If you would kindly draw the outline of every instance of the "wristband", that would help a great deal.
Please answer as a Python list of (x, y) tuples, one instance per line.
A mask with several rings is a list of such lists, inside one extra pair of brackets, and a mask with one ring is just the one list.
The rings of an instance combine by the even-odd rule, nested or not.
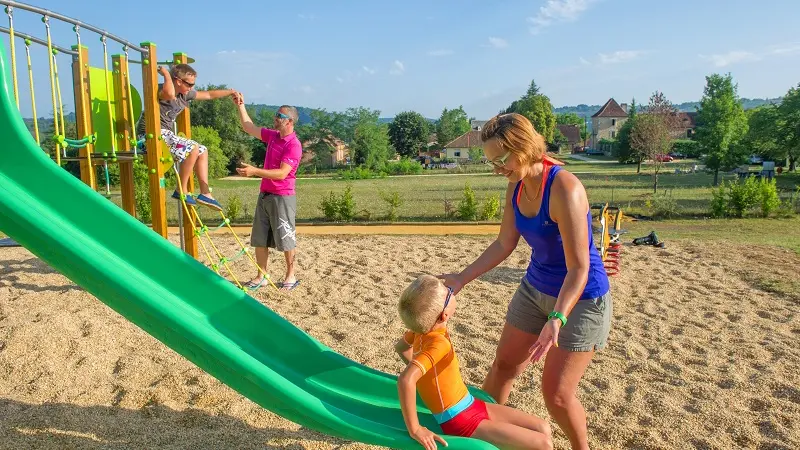
[(561, 313), (557, 311), (553, 311), (547, 316), (548, 320), (555, 318), (559, 319), (561, 321), (561, 325), (562, 329), (566, 324), (567, 322), (567, 318)]

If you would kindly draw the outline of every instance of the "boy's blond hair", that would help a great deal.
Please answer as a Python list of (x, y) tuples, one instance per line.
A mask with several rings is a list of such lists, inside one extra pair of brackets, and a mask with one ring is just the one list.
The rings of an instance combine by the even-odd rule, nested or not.
[(423, 334), (428, 333), (436, 323), (442, 312), (446, 296), (446, 288), (440, 280), (430, 275), (421, 275), (410, 284), (401, 294), (398, 308), (401, 319), (407, 328), (416, 333)]

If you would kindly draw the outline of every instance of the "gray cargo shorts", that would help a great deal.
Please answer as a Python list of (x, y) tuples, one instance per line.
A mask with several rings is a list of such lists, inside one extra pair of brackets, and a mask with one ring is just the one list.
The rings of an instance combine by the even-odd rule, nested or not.
[[(605, 347), (610, 332), (612, 317), (613, 303), (610, 291), (601, 297), (578, 300), (567, 318), (567, 324), (559, 332), (558, 345), (562, 350), (577, 352), (600, 350)], [(547, 321), (547, 315), (554, 310), (557, 299), (549, 295), (540, 292), (527, 281), (524, 277), (507, 308), (506, 322), (522, 331), (532, 334), (539, 334)]]
[(251, 237), (251, 246), (272, 248), (284, 252), (292, 250), (296, 247), (295, 220), (297, 205), (295, 195), (283, 196), (261, 192), (259, 196), (255, 211)]

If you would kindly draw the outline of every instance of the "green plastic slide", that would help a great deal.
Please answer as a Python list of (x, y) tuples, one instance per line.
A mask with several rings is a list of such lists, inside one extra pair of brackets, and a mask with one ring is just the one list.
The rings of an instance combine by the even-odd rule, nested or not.
[[(332, 351), (188, 255), (58, 166), (38, 147), (25, 126), (8, 88), (9, 72), (2, 47), (0, 52), (0, 230), (142, 329), (230, 387), (265, 408), (303, 426), (345, 439), (400, 449), (422, 448), (407, 435), (398, 400), (395, 376), (373, 370)], [(449, 437), (449, 449), (495, 449), (493, 445), (473, 439)], [(432, 430), (439, 430), (428, 411), (420, 405), (420, 420)], [(385, 342), (386, 351), (393, 351), (393, 339)], [(487, 400), (485, 393), (473, 388), (473, 394)]]

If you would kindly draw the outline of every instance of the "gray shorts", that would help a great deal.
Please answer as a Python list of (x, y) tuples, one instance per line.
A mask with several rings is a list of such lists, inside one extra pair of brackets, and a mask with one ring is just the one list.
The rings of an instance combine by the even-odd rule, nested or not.
[(254, 247), (265, 247), (272, 248), (283, 252), (292, 250), (296, 247), (295, 226), (295, 219), (297, 206), (295, 195), (283, 196), (261, 192), (259, 196), (255, 211), (250, 244)]
[[(559, 348), (569, 351), (580, 352), (599, 350), (605, 347), (611, 326), (613, 305), (610, 291), (601, 297), (579, 300), (567, 317), (567, 324), (560, 330), (558, 340)], [(525, 332), (538, 335), (546, 323), (548, 314), (552, 312), (558, 299), (540, 292), (524, 278), (508, 306), (506, 318), (507, 323)]]

